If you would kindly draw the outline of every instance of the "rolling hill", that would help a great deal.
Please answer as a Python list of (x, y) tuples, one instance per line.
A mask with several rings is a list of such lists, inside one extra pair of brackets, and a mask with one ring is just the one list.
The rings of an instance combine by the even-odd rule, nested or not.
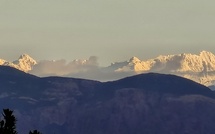
[(17, 128), (19, 133), (28, 133), (28, 130), (37, 129), (45, 134), (49, 134), (53, 133), (58, 134), (74, 134), (111, 134), (166, 134), (170, 133), (179, 134), (184, 134), (191, 133), (200, 134), (205, 133), (210, 134), (214, 133), (215, 116), (214, 112), (215, 108), (215, 96), (213, 91), (202, 85), (187, 79), (172, 75), (159, 74), (155, 73), (142, 74), (129, 77), (114, 81), (104, 82), (82, 79), (59, 77), (37, 77), (23, 72), (7, 66), (0, 66), (0, 109), (9, 108), (14, 110), (17, 118)]

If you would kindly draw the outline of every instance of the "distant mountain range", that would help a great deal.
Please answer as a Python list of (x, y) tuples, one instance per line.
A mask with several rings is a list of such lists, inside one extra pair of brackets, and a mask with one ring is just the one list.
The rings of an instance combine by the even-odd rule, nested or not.
[(141, 74), (110, 82), (102, 82), (82, 79), (58, 77), (47, 77), (41, 78), (7, 66), (0, 66), (0, 109), (7, 108), (13, 109), (17, 118), (17, 128), (19, 133), (28, 133), (28, 130), (37, 129), (44, 134), (102, 134), (170, 134), (170, 133), (177, 134), (214, 134), (215, 128), (215, 93), (208, 88), (200, 84), (194, 82), (188, 79), (172, 75), (152, 73)]
[(68, 76), (84, 78), (106, 81), (110, 80), (114, 80), (128, 76), (136, 74), (153, 72), (157, 73), (172, 74), (184, 77), (190, 79), (207, 86), (213, 85), (215, 82), (215, 56), (212, 52), (202, 51), (199, 55), (193, 54), (186, 54), (166, 55), (162, 55), (152, 59), (146, 60), (141, 60), (136, 57), (132, 57), (130, 60), (122, 62), (113, 62), (110, 66), (106, 67), (100, 67), (93, 63), (89, 60), (75, 60), (68, 64), (65, 63), (65, 61), (48, 61), (44, 62), (36, 61), (27, 54), (21, 55), (19, 59), (13, 62), (8, 62), (4, 60), (0, 60), (0, 65), (10, 66), (29, 73), (39, 76), (48, 76), (52, 75), (61, 76)]
[(119, 62), (113, 63), (107, 68), (111, 71), (120, 72), (127, 72), (132, 71), (138, 73), (156, 72), (159, 73), (172, 74), (184, 77), (190, 79), (207, 86), (213, 84), (215, 80), (215, 55), (210, 52), (205, 51), (201, 51), (199, 55), (191, 54), (179, 54), (175, 55), (159, 56), (156, 58), (143, 61), (137, 58), (138, 57), (133, 57), (129, 60), (124, 62)]

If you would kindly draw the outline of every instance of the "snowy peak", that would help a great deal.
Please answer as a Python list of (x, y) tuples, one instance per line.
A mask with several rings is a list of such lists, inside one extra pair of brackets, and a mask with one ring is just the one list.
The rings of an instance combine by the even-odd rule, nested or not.
[(161, 55), (155, 58), (141, 61), (141, 60), (136, 57), (133, 57), (129, 60), (125, 62), (117, 62), (117, 67), (115, 63), (108, 67), (111, 68), (112, 65), (114, 69), (115, 67), (115, 71), (120, 72), (132, 72), (132, 71), (136, 73), (145, 72), (153, 72), (164, 73), (173, 74), (188, 78), (200, 83), (207, 85), (209, 81), (215, 80), (215, 56), (212, 52), (203, 51), (198, 54), (192, 54), (188, 53), (188, 54), (185, 53), (173, 55)]
[(183, 72), (188, 71), (197, 72), (201, 72), (206, 70), (210, 71), (214, 71), (215, 69), (215, 57), (211, 52), (203, 51), (198, 55), (192, 54), (181, 54), (181, 60), (180, 62), (178, 61), (180, 64), (180, 68), (176, 71)]
[(3, 65), (6, 61), (2, 59), (0, 59), (0, 65)]
[(211, 57), (209, 56), (214, 56), (214, 54), (210, 52), (204, 50), (200, 52), (199, 56), (204, 57), (209, 57), (207, 56)]
[(210, 71), (214, 71), (215, 69), (215, 57), (211, 52), (203, 51), (198, 55), (192, 54), (186, 54), (184, 53), (182, 54), (162, 56), (162, 55), (155, 58), (144, 61), (140, 61), (137, 57), (132, 57), (129, 61), (130, 65), (132, 63), (134, 67), (132, 70), (135, 71), (159, 71), (178, 72), (185, 72), (189, 71), (194, 72), (201, 72), (205, 70), (206, 69)]
[(210, 63), (208, 62), (215, 63), (215, 55), (213, 53), (205, 51), (201, 51), (203, 52), (200, 52), (199, 57), (200, 55), (200, 58), (206, 62), (207, 62)]
[(23, 63), (28, 63), (34, 65), (38, 63), (33, 59), (33, 58), (26, 54), (24, 54), (20, 56), (19, 59), (13, 62), (14, 64)]
[(20, 56), (18, 60), (14, 61), (13, 64), (17, 65), (19, 69), (25, 72), (27, 72), (31, 70), (32, 70), (33, 66), (37, 64), (37, 62), (32, 58), (28, 55), (26, 54), (24, 54)]
[(15, 64), (24, 63), (25, 65), (25, 63), (33, 65), (37, 64), (37, 63), (33, 58), (26, 54), (24, 54), (20, 56), (19, 59), (13, 62)]
[(35, 62), (35, 60), (27, 54), (22, 54), (19, 58), (19, 60), (30, 60)]
[[(113, 62), (110, 66), (106, 67), (99, 67), (97, 61), (97, 57), (91, 57), (85, 60), (75, 60), (68, 63), (64, 60), (50, 61), (40, 61), (38, 64), (30, 55), (26, 54), (21, 55), (18, 59), (12, 62), (7, 61), (0, 58), (0, 65), (8, 66), (13, 67), (22, 71), (30, 73), (37, 75), (42, 74), (41, 76), (44, 76), (44, 74), (55, 74), (59, 76), (65, 75), (68, 76), (72, 76), (73, 74), (78, 75), (81, 71), (80, 75), (86, 75), (83, 73), (93, 70), (92, 68), (95, 68), (99, 75), (93, 79), (100, 80), (100, 74), (108, 74), (108, 80), (112, 80), (116, 76), (121, 78), (132, 74), (145, 73), (149, 72), (162, 73), (172, 74), (184, 77), (195, 81), (205, 85), (210, 85), (215, 83), (215, 56), (213, 53), (206, 51), (202, 51), (197, 54), (186, 53), (171, 55), (161, 55), (155, 58), (150, 59), (146, 60), (141, 60), (136, 57), (132, 57), (126, 61), (120, 62)], [(85, 76), (82, 77), (85, 78)]]
[(137, 63), (142, 61), (136, 57), (131, 57), (133, 58), (130, 58), (129, 62), (132, 63)]
[(33, 66), (37, 64), (37, 62), (32, 58), (28, 55), (26, 54), (24, 54), (22, 55), (18, 58), (19, 59), (12, 62), (9, 62), (4, 60), (0, 60), (0, 65), (8, 66), (13, 67), (22, 71), (27, 72), (31, 70), (32, 70)]

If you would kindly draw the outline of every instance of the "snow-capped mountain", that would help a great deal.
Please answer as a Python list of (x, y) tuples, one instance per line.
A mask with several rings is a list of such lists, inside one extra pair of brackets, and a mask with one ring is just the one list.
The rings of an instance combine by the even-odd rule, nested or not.
[(203, 51), (198, 54), (199, 55), (193, 54), (188, 54), (182, 53), (184, 54), (170, 55), (161, 55), (153, 59), (151, 59), (143, 61), (137, 58), (138, 57), (133, 57), (129, 60), (128, 61), (112, 63), (111, 66), (107, 67), (108, 70), (113, 70), (116, 72), (126, 72), (131, 71), (138, 73), (154, 72), (163, 73), (168, 73), (178, 75), (195, 81), (205, 85), (211, 85), (215, 79), (215, 56), (212, 52)]
[(32, 58), (28, 55), (26, 54), (24, 54), (20, 56), (19, 59), (12, 62), (9, 62), (4, 60), (0, 60), (0, 65), (8, 66), (13, 67), (22, 71), (27, 72), (33, 69), (34, 68), (32, 67), (38, 63)]
[[(185, 54), (171, 55), (163, 56), (163, 55), (156, 57), (156, 58), (143, 61), (142, 61), (136, 57), (132, 57), (130, 60), (123, 62), (119, 62), (113, 63), (107, 68), (115, 68), (115, 71), (133, 71), (137, 72), (141, 71), (142, 72), (146, 71), (157, 72), (178, 72), (182, 73), (187, 72), (203, 72), (214, 71), (215, 69), (215, 54), (214, 56), (211, 52), (203, 51), (198, 55), (192, 54)], [(117, 70), (116, 68), (117, 66)]]
[(126, 61), (120, 62), (116, 62), (107, 67), (99, 67), (97, 61), (96, 57), (91, 57), (86, 60), (74, 60), (67, 63), (66, 60), (49, 61), (47, 60), (37, 62), (27, 54), (24, 54), (19, 57), (19, 59), (12, 62), (5, 61), (0, 59), (0, 65), (10, 66), (18, 69), (22, 71), (27, 72), (39, 76), (48, 76), (52, 75), (63, 76), (75, 77), (91, 79), (102, 81), (105, 81), (118, 79), (135, 74), (152, 72), (169, 74), (173, 74), (184, 77), (190, 79), (207, 86), (215, 84), (215, 56), (212, 52), (203, 51), (198, 54), (188, 54), (182, 53), (184, 54), (168, 55), (161, 55), (155, 58), (146, 60), (141, 60), (137, 57), (133, 57)]

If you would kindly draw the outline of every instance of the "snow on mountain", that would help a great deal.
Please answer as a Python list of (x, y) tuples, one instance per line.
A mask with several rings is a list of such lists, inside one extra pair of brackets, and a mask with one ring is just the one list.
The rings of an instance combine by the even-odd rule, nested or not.
[[(175, 55), (159, 56), (153, 59), (151, 59), (144, 61), (139, 60), (137, 57), (133, 57), (129, 60), (130, 61), (113, 63), (110, 67), (112, 66), (116, 66), (120, 67), (116, 70), (125, 71), (123, 68), (130, 68), (129, 72), (130, 71), (137, 71), (135, 72), (142, 71), (140, 72), (147, 71), (155, 71), (179, 72), (191, 72), (214, 71), (215, 69), (215, 55), (212, 54), (212, 53), (204, 51), (202, 51), (199, 55), (191, 54), (181, 54)], [(120, 64), (124, 66), (119, 66)], [(124, 64), (124, 65), (122, 64), (123, 62)]]
[(32, 58), (28, 55), (26, 54), (24, 54), (20, 56), (18, 60), (14, 61), (13, 64), (17, 65), (20, 70), (22, 70), (26, 72), (30, 71), (31, 69), (32, 71), (33, 66), (37, 64), (37, 62)]
[(108, 76), (107, 80), (111, 80), (116, 79), (116, 75), (118, 75), (117, 79), (125, 77), (129, 75), (142, 73), (153, 72), (158, 73), (173, 74), (184, 77), (190, 79), (207, 86), (215, 84), (215, 56), (212, 52), (203, 51), (198, 54), (185, 54), (187, 53), (172, 55), (161, 55), (155, 58), (146, 60), (141, 60), (137, 57), (133, 57), (126, 61), (120, 62), (116, 62), (107, 67), (99, 67), (97, 61), (96, 57), (91, 57), (86, 60), (74, 60), (68, 63), (64, 60), (50, 61), (41, 61), (37, 63), (33, 58), (26, 54), (21, 55), (17, 61), (10, 62), (0, 59), (0, 65), (9, 66), (16, 68), (22, 71), (34, 74), (34, 75), (43, 76), (55, 75), (60, 76), (70, 76), (75, 77), (78, 73), (78, 77), (84, 78), (88, 78), (87, 76), (94, 74), (93, 80), (101, 80), (102, 77)]
[(22, 71), (27, 72), (33, 69), (34, 68), (32, 67), (38, 63), (32, 58), (28, 55), (26, 54), (24, 54), (20, 56), (19, 59), (12, 62), (9, 62), (4, 60), (0, 60), (0, 65), (8, 66), (13, 67)]
[(112, 63), (111, 66), (107, 67), (107, 69), (115, 68), (114, 69), (116, 70), (113, 71), (118, 72), (133, 72), (131, 71), (138, 73), (155, 72), (162, 73), (168, 73), (178, 75), (195, 81), (205, 85), (211, 85), (212, 83), (215, 79), (215, 56), (213, 53), (205, 51), (201, 51), (199, 55), (193, 54), (184, 54), (186, 53), (174, 55), (170, 55), (164, 56), (166, 55), (161, 55), (153, 59), (151, 59), (143, 61), (139, 60), (137, 57), (133, 57), (129, 60), (128, 61)]
[(0, 59), (0, 65), (3, 65), (6, 61), (2, 59)]

